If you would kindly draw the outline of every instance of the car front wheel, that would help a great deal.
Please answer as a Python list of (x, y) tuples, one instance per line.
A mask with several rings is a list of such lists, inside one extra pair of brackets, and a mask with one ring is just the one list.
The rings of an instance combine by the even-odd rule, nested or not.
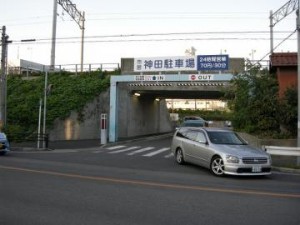
[(224, 175), (225, 165), (224, 167), (224, 162), (222, 158), (218, 156), (217, 156), (213, 158), (211, 162), (210, 169), (213, 174), (217, 176), (222, 176)]
[(176, 155), (176, 162), (179, 164), (184, 164), (184, 159), (183, 152), (181, 148), (179, 148), (178, 150), (177, 148)]

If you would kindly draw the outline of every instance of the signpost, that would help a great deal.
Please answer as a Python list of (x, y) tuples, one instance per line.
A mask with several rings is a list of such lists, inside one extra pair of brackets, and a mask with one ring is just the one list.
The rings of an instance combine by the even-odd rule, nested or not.
[(197, 58), (197, 70), (200, 71), (209, 71), (213, 70), (217, 71), (224, 70), (228, 70), (229, 66), (229, 56), (227, 55), (198, 55)]
[(196, 57), (176, 56), (178, 57), (166, 57), (144, 58), (135, 58), (134, 61), (134, 72), (152, 72), (171, 71), (177, 71), (175, 70), (184, 71), (195, 71), (196, 69)]
[(185, 56), (169, 57), (135, 58), (134, 61), (134, 72), (155, 72), (178, 71), (219, 71), (228, 70), (229, 66), (229, 55), (207, 55), (189, 56), (191, 57)]

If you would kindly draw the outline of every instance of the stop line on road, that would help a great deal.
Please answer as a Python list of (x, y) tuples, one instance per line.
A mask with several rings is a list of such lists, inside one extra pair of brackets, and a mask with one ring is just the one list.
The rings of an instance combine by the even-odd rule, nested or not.
[[(115, 146), (104, 148), (105, 151), (101, 151), (102, 152), (106, 152), (109, 154), (118, 154), (123, 153), (129, 156), (131, 156), (141, 154), (141, 156), (146, 157), (152, 157), (160, 154), (167, 153), (169, 153), (163, 156), (165, 158), (169, 158), (173, 156), (172, 152), (171, 154), (170, 151), (170, 147), (159, 148), (151, 147), (152, 146), (147, 147), (133, 146), (129, 147), (122, 145), (119, 145)], [(100, 151), (95, 151), (94, 153), (100, 153)]]

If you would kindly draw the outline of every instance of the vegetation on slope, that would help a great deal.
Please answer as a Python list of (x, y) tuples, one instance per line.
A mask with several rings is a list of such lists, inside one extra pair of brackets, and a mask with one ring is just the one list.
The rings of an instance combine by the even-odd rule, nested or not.
[[(75, 75), (68, 73), (60, 73), (48, 74), (48, 87), (52, 88), (48, 90), (47, 101), (47, 119), (46, 121), (47, 127), (51, 128), (54, 120), (58, 118), (63, 119), (70, 115), (71, 111), (75, 110), (81, 112), (87, 102), (91, 101), (103, 91), (107, 90), (109, 86), (109, 76), (108, 76), (100, 71), (89, 74)], [(30, 137), (35, 133), (37, 133), (38, 125), (40, 99), (44, 100), (45, 74), (31, 78), (33, 79), (25, 79), (19, 76), (10, 76), (7, 82), (7, 126), (4, 131), (9, 135), (11, 140), (22, 140)]]

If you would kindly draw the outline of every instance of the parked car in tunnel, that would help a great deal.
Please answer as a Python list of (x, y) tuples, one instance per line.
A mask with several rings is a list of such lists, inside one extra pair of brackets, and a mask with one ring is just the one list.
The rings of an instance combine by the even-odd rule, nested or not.
[(205, 127), (206, 125), (206, 121), (202, 120), (185, 120), (185, 122), (184, 120), (177, 129), (179, 129), (181, 127)]
[(234, 132), (232, 130), (219, 128), (210, 128), (182, 127), (176, 131), (173, 137), (171, 148), (172, 153), (173, 153), (178, 164), (182, 164), (185, 162), (196, 164), (209, 169), (215, 176), (222, 176), (226, 174), (231, 175), (267, 175), (271, 174), (271, 159), (270, 155), (261, 149), (255, 148), (249, 145), (240, 137)]
[[(184, 124), (187, 120), (188, 122), (186, 123), (189, 123), (193, 121), (201, 121), (204, 123), (204, 126), (208, 126), (209, 125), (209, 121), (204, 120), (202, 117), (196, 116), (186, 116), (183, 118), (183, 122)], [(196, 123), (198, 122), (194, 122)]]

